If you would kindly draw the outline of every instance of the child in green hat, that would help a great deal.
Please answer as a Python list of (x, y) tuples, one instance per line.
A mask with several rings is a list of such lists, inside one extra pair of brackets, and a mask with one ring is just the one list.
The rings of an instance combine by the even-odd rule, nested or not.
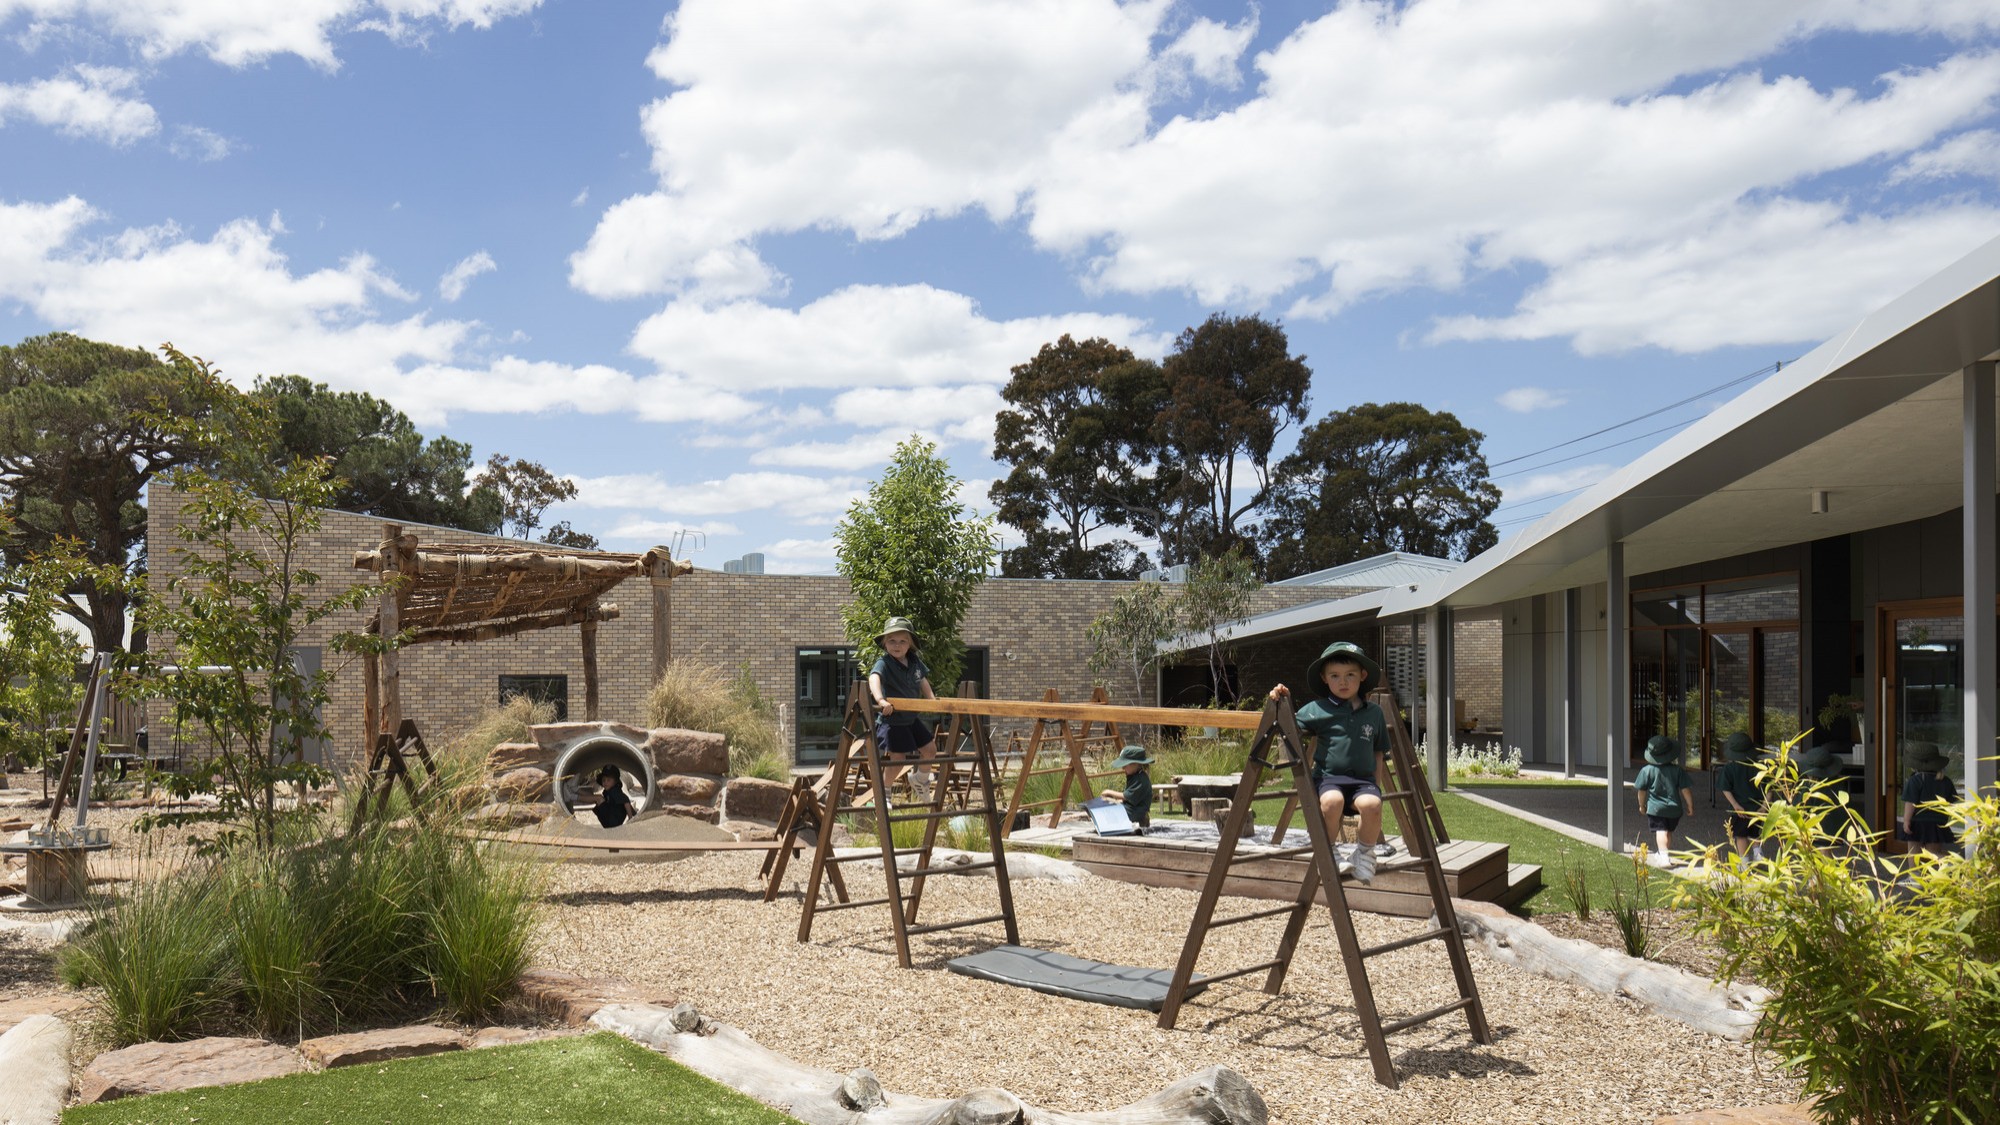
[[(878, 709), (876, 740), (888, 758), (906, 760), (920, 757), (926, 764), (936, 755), (933, 729), (917, 715), (898, 712), (888, 700), (893, 697), (935, 699), (928, 677), (929, 669), (916, 650), (917, 638), (910, 619), (892, 615), (875, 638), (883, 653), (867, 675), (868, 689)], [(930, 802), (930, 770), (920, 767), (912, 778), (912, 785), (920, 802)], [(904, 772), (902, 767), (885, 771), (885, 784), (893, 783)]]
[(1127, 780), (1123, 789), (1104, 789), (1100, 795), (1104, 800), (1121, 800), (1128, 819), (1141, 830), (1150, 825), (1150, 809), (1153, 802), (1153, 786), (1147, 769), (1154, 761), (1141, 745), (1125, 745), (1114, 761), (1114, 765), (1122, 768)]
[(1764, 810), (1764, 795), (1756, 784), (1754, 761), (1760, 754), (1748, 733), (1739, 731), (1730, 736), (1723, 749), (1724, 763), (1718, 768), (1715, 781), (1716, 789), (1729, 807), (1728, 830), (1738, 855), (1748, 859), (1760, 858), (1758, 846), (1752, 840), (1757, 820)]
[(1933, 801), (1953, 802), (1958, 798), (1954, 781), (1944, 771), (1948, 761), (1933, 742), (1910, 743), (1907, 763), (1913, 771), (1906, 781), (1901, 794), (1901, 826), (1904, 838), (1926, 851), (1941, 854), (1957, 843), (1945, 812), (1928, 806)]
[[(1387, 719), (1380, 707), (1366, 698), (1366, 691), (1379, 676), (1379, 667), (1351, 642), (1334, 642), (1307, 669), (1315, 697), (1295, 712), (1298, 726), (1316, 738), (1312, 776), (1329, 837), (1338, 840), (1343, 815), (1350, 806), (1359, 818), (1358, 844), (1336, 846), (1336, 862), (1340, 872), (1365, 885), (1373, 880), (1377, 855), (1394, 854), (1381, 835), (1382, 793), (1375, 780), (1379, 758), (1389, 752)], [(1269, 692), (1273, 700), (1289, 695), (1289, 689), (1281, 683)]]
[(1683, 816), (1693, 810), (1691, 779), (1681, 766), (1682, 748), (1678, 741), (1665, 735), (1655, 735), (1649, 741), (1643, 755), (1647, 763), (1636, 776), (1633, 783), (1639, 806), (1655, 836), (1658, 851), (1651, 862), (1662, 867), (1672, 867), (1671, 850), (1672, 835)]

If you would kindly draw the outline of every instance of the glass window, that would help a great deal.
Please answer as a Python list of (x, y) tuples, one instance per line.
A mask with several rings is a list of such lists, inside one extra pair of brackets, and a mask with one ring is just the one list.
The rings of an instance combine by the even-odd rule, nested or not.
[(1705, 587), (1705, 623), (1773, 621), (1797, 621), (1799, 608), (1799, 594), (1797, 576), (1785, 575), (1754, 578), (1722, 583), (1710, 583)]
[(567, 721), (568, 686), (567, 675), (506, 675), (499, 675), (499, 700), (503, 704), (512, 697), (525, 697), (536, 703), (547, 703), (553, 705), (555, 712), (554, 721), (560, 722)]
[(1761, 730), (1755, 733), (1762, 746), (1778, 747), (1801, 732), (1801, 659), (1799, 635), (1795, 630), (1768, 629), (1760, 631), (1759, 666), (1759, 707), (1761, 714)]
[(855, 662), (856, 649), (846, 644), (797, 649), (795, 661), (797, 683), (795, 757), (798, 765), (813, 765), (831, 761), (836, 753), (849, 690), (861, 674)]
[(1702, 623), (1702, 608), (1701, 589), (1698, 585), (1686, 587), (1636, 592), (1633, 597), (1633, 625), (1638, 626), (1683, 626)]

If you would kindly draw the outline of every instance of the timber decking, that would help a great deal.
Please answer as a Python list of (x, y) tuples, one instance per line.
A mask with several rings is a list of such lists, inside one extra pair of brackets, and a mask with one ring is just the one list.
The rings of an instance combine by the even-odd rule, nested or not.
[[(1073, 859), (1087, 870), (1104, 877), (1150, 886), (1202, 889), (1213, 861), (1216, 843), (1137, 837), (1078, 836), (1073, 839)], [(1506, 844), (1455, 841), (1438, 845), (1447, 884), (1453, 897), (1513, 905), (1539, 889), (1542, 870), (1536, 865), (1510, 864)], [(1398, 845), (1397, 856), (1379, 860), (1373, 882), (1365, 887), (1348, 878), (1342, 882), (1348, 904), (1354, 909), (1405, 917), (1427, 918), (1433, 910), (1423, 874), (1398, 836), (1390, 839)], [(1308, 862), (1301, 858), (1252, 861), (1244, 858), (1266, 848), (1246, 844), (1238, 849), (1239, 864), (1228, 876), (1223, 893), (1242, 897), (1289, 900), (1295, 899)], [(1322, 887), (1316, 898), (1323, 905), (1326, 892)]]

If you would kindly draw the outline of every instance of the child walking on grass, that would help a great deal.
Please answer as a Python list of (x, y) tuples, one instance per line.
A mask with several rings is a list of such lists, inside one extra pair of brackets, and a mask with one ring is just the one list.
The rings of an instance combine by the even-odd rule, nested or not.
[(1682, 748), (1678, 741), (1665, 735), (1655, 735), (1648, 742), (1644, 755), (1648, 764), (1639, 771), (1633, 783), (1639, 806), (1655, 836), (1657, 852), (1651, 863), (1663, 867), (1674, 866), (1671, 856), (1672, 836), (1683, 816), (1693, 810), (1690, 776), (1681, 766)]
[(1759, 846), (1753, 841), (1764, 806), (1764, 797), (1756, 782), (1755, 760), (1760, 754), (1748, 733), (1739, 731), (1729, 737), (1723, 751), (1724, 763), (1717, 771), (1715, 787), (1729, 807), (1728, 830), (1738, 855), (1747, 860), (1760, 858)]

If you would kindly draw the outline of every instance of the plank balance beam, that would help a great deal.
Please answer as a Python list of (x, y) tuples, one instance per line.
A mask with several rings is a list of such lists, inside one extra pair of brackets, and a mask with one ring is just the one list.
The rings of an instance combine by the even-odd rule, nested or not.
[(1211, 727), (1254, 731), (1259, 728), (1260, 712), (1113, 705), (1109, 704), (951, 698), (927, 699), (891, 697), (887, 700), (896, 710), (917, 713), (1035, 719), (1059, 719), (1192, 727)]

